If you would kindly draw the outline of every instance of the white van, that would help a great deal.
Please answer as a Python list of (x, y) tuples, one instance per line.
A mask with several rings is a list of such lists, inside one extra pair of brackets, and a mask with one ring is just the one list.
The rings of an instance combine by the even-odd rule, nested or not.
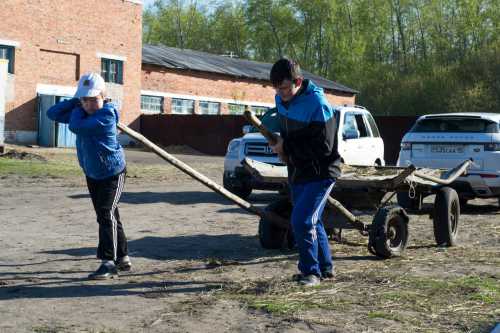
[[(385, 165), (384, 156), (384, 144), (374, 119), (368, 110), (359, 106), (340, 106), (336, 108), (339, 126), (337, 136), (339, 153), (344, 163), (352, 165)], [(284, 165), (270, 148), (265, 138), (254, 128), (248, 126), (243, 137), (234, 139), (229, 143), (224, 162), (224, 168), (223, 183), (225, 188), (243, 198), (249, 197), (253, 189), (261, 189), (276, 190), (278, 185), (259, 182), (243, 167), (241, 161), (248, 157), (258, 161), (275, 165)], [(279, 132), (279, 124), (277, 112), (274, 108), (267, 111), (261, 118), (262, 123), (270, 130), (274, 132)]]

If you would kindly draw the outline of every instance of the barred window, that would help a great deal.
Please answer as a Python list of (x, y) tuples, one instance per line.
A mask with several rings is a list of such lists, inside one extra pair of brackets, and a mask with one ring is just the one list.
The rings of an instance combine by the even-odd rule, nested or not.
[(14, 60), (15, 48), (12, 46), (0, 45), (0, 59), (5, 59), (9, 61), (8, 66), (8, 73), (13, 74), (14, 74)]
[(172, 101), (172, 114), (193, 114), (194, 112), (194, 101), (185, 99), (173, 98)]
[(111, 59), (102, 58), (101, 63), (101, 76), (104, 78), (105, 82), (117, 83), (118, 84), (123, 84), (123, 61)]
[(229, 114), (234, 115), (241, 115), (244, 113), (245, 109), (245, 105), (239, 104), (228, 104), (228, 106)]
[(262, 115), (270, 109), (268, 107), (258, 106), (251, 106), (251, 111), (258, 116)]
[(159, 96), (155, 96), (141, 95), (141, 111), (144, 113), (162, 113), (163, 109), (163, 97)]
[(201, 101), (199, 103), (199, 108), (200, 114), (217, 115), (219, 114), (220, 110), (220, 103), (217, 102)]

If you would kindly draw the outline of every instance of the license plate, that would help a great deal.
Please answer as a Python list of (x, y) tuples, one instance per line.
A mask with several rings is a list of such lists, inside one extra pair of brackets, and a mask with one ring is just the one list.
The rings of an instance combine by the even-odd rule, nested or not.
[(455, 145), (432, 145), (431, 148), (431, 152), (434, 153), (442, 153), (459, 154), (464, 153), (464, 148), (463, 146)]

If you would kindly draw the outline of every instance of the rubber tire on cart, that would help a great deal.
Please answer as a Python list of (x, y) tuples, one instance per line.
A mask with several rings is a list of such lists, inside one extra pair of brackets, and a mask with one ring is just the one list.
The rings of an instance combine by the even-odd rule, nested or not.
[(460, 208), (461, 207), (463, 209), (465, 209), (468, 203), (469, 199), (461, 197), (459, 197)]
[(402, 192), (398, 192), (396, 193), (398, 205), (404, 208), (405, 209), (413, 211), (417, 211), (421, 210), (422, 206), (422, 197), (420, 194), (416, 193), (414, 198), (410, 198), (409, 194), (406, 190)]
[[(261, 218), (259, 222), (258, 233), (260, 243), (263, 248), (267, 249), (271, 249), (292, 248), (294, 243), (293, 234), (291, 228), (285, 229), (279, 226), (277, 226), (265, 218)], [(266, 211), (271, 211), (279, 215), (284, 218), (289, 219), (291, 215), (292, 205), (287, 197), (276, 200), (265, 208)]]
[(405, 209), (397, 205), (393, 205), (380, 208), (377, 212), (370, 227), (368, 248), (371, 253), (383, 259), (394, 257), (401, 256), (407, 246), (409, 237), (408, 224), (409, 219)]
[(223, 179), (223, 187), (229, 191), (243, 199), (247, 199), (250, 195), (252, 191), (252, 188), (244, 183), (243, 181), (240, 186), (236, 185), (235, 185), (224, 176)]
[(449, 187), (442, 187), (437, 191), (434, 204), (433, 223), (435, 240), (438, 246), (455, 246), (457, 242), (458, 229), (460, 214), (460, 201), (457, 192), (453, 189)]

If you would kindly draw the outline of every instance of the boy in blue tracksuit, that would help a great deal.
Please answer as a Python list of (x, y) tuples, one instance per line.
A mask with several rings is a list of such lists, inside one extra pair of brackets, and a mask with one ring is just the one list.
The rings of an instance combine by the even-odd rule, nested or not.
[(69, 123), (69, 130), (76, 134), (76, 144), (79, 163), (85, 174), (88, 188), (97, 217), (97, 221), (99, 225), (99, 241), (97, 251), (97, 257), (103, 261), (98, 269), (89, 275), (89, 279), (107, 279), (116, 276), (118, 270), (131, 270), (131, 264), (128, 254), (127, 241), (120, 218), (117, 205), (121, 195), (125, 179), (126, 166), (124, 152), (117, 138), (117, 125), (119, 118), (118, 111), (114, 105), (105, 101), (105, 83), (102, 77), (96, 73), (84, 74), (80, 79), (75, 97), (52, 106), (47, 112), (48, 117), (56, 122)]
[(289, 182), (293, 204), (293, 209), (291, 219), (292, 228), (299, 252), (299, 283), (306, 286), (318, 285), (321, 278), (328, 278), (333, 277), (333, 265), (327, 236), (321, 220), (322, 213), (329, 194), (341, 172), (341, 162), (337, 147), (336, 135), (337, 131), (337, 122), (334, 109), (328, 103), (321, 88), (317, 87), (312, 81), (303, 79), (299, 65), (291, 59), (282, 58), (275, 63), (271, 69), (270, 78), (276, 92), (275, 100), (280, 120), (281, 136), (276, 145), (271, 147), (287, 165)]

